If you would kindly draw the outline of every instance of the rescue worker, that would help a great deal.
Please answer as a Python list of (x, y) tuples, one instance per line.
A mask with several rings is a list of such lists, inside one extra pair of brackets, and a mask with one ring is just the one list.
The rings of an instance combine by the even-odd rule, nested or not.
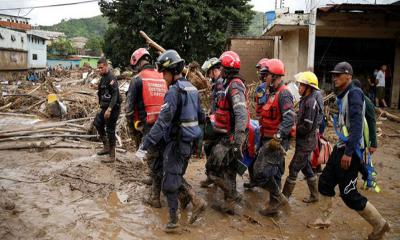
[[(146, 136), (156, 121), (162, 105), (164, 101), (164, 97), (167, 90), (167, 86), (163, 78), (162, 74), (157, 71), (152, 63), (152, 59), (148, 51), (144, 48), (139, 48), (133, 52), (130, 61), (131, 67), (139, 73), (131, 80), (127, 93), (126, 104), (126, 117), (128, 126), (132, 135), (141, 135)], [(149, 182), (151, 186), (150, 196), (144, 201), (151, 206), (157, 208), (161, 208), (160, 198), (162, 174), (162, 153), (166, 143), (160, 142), (155, 149), (146, 155), (146, 161), (151, 171), (150, 179), (145, 179), (145, 183)]]
[[(267, 58), (263, 58), (256, 64), (257, 74), (261, 83), (256, 89), (255, 92), (255, 98), (254, 96), (255, 106), (256, 118), (259, 120), (261, 117), (261, 112), (263, 105), (267, 102), (269, 90), (269, 85), (271, 81), (271, 75), (267, 75), (268, 71), (266, 66)], [(257, 185), (254, 183), (253, 170), (254, 162), (252, 162), (249, 166), (248, 168), (250, 180), (250, 182), (247, 182), (243, 183), (243, 187), (249, 189), (253, 188)]]
[(103, 143), (103, 149), (96, 154), (100, 155), (104, 155), (109, 154), (109, 158), (101, 160), (101, 162), (106, 163), (115, 162), (115, 147), (116, 141), (115, 130), (117, 121), (120, 113), (120, 109), (121, 99), (119, 91), (118, 83), (111, 71), (107, 62), (106, 58), (103, 57), (98, 60), (97, 64), (101, 77), (98, 86), (98, 90), (97, 94), (99, 100), (100, 110), (97, 114), (94, 120), (94, 125), (98, 132)]
[[(257, 185), (269, 191), (270, 198), (268, 207), (258, 212), (265, 216), (275, 215), (281, 207), (287, 204), (287, 198), (280, 192), (281, 180), (281, 176), (283, 175), (285, 166), (285, 153), (288, 149), (290, 136), (295, 119), (293, 99), (292, 95), (283, 82), (282, 77), (285, 73), (284, 68), (284, 64), (278, 59), (271, 59), (267, 61), (266, 66), (268, 70), (267, 74), (271, 76), (271, 82), (269, 86), (270, 91), (267, 102), (262, 108), (260, 123), (261, 129), (262, 146), (259, 151), (254, 164), (254, 178)], [(281, 147), (282, 151), (279, 150)]]
[[(218, 58), (214, 57), (206, 61), (205, 61), (202, 67), (203, 72), (205, 72), (206, 76), (210, 78), (211, 82), (211, 90), (210, 109), (209, 116), (215, 113), (217, 107), (218, 95), (224, 94), (224, 90), (223, 81), (221, 74), (221, 65)], [(209, 134), (205, 130), (205, 140), (204, 149), (206, 156), (207, 161), (208, 161), (212, 148), (216, 143), (214, 136), (207, 136), (210, 135), (215, 135), (213, 134)], [(207, 167), (210, 165), (206, 163), (206, 172), (205, 170), (207, 178), (199, 183), (201, 187), (206, 188), (213, 183), (208, 174), (210, 170)], [(211, 125), (211, 123), (208, 124)]]
[(315, 74), (311, 72), (302, 72), (296, 75), (296, 80), (299, 84), (299, 94), (301, 95), (301, 99), (299, 103), (299, 107), (296, 124), (296, 143), (295, 152), (289, 166), (289, 175), (286, 179), (282, 192), (286, 199), (290, 197), (295, 187), (298, 174), (301, 170), (307, 180), (307, 184), (311, 193), (309, 198), (304, 199), (303, 202), (310, 203), (318, 201), (319, 197), (317, 183), (317, 178), (313, 172), (310, 159), (312, 151), (316, 148), (317, 140), (317, 132), (319, 128), (319, 124), (318, 120), (321, 118), (323, 106), (320, 105), (315, 97), (314, 91), (319, 91), (318, 84), (318, 80)]
[(206, 204), (204, 200), (196, 196), (193, 190), (183, 177), (185, 173), (192, 150), (192, 143), (201, 137), (201, 130), (198, 124), (204, 122), (204, 114), (201, 109), (198, 91), (182, 74), (184, 66), (184, 61), (175, 50), (167, 50), (158, 57), (156, 64), (159, 72), (162, 72), (165, 80), (169, 88), (165, 96), (161, 111), (156, 122), (144, 139), (143, 144), (139, 151), (154, 151), (154, 148), (162, 141), (166, 142), (163, 158), (162, 190), (168, 201), (169, 213), (169, 220), (166, 226), (166, 232), (172, 231), (178, 227), (178, 196), (181, 191), (185, 192), (190, 196), (193, 206), (192, 215), (189, 223), (192, 223), (196, 220), (200, 213), (205, 210)]
[(333, 212), (332, 203), (332, 199), (335, 195), (335, 187), (339, 184), (340, 195), (345, 204), (350, 208), (354, 210), (369, 223), (373, 227), (373, 231), (367, 238), (371, 240), (376, 239), (381, 239), (390, 229), (388, 222), (384, 219), (375, 207), (362, 195), (357, 190), (357, 184), (358, 172), (362, 170), (362, 153), (364, 146), (364, 137), (363, 135), (365, 128), (364, 122), (365, 108), (364, 96), (360, 88), (355, 87), (352, 83), (353, 68), (348, 62), (341, 62), (336, 65), (332, 73), (334, 83), (339, 93), (337, 96), (337, 101), (339, 112), (335, 118), (335, 129), (339, 139), (319, 179), (318, 187), (320, 195), (320, 217), (312, 223), (308, 224), (308, 227), (317, 228), (328, 228), (330, 225), (330, 219)]
[(220, 133), (218, 143), (212, 148), (208, 168), (211, 169), (209, 175), (211, 179), (217, 186), (223, 190), (224, 194), (224, 206), (214, 205), (217, 209), (229, 214), (234, 214), (234, 205), (242, 199), (236, 188), (236, 174), (238, 161), (242, 160), (242, 147), (246, 138), (246, 128), (249, 121), (249, 115), (246, 100), (246, 90), (243, 78), (239, 75), (240, 65), (240, 58), (235, 52), (227, 51), (221, 55), (219, 59), (222, 69), (222, 75), (224, 79), (224, 94), (219, 96), (215, 117), (214, 130)]

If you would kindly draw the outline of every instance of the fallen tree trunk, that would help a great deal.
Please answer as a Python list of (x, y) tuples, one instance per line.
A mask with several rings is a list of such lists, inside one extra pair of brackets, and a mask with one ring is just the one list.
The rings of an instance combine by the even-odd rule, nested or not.
[[(184, 75), (188, 77), (188, 78), (193, 84), (196, 88), (201, 89), (208, 89), (211, 87), (209, 82), (197, 68), (193, 67), (189, 67), (189, 68), (185, 67), (183, 71)], [(141, 31), (139, 33), (146, 41), (149, 46), (162, 53), (166, 51), (167, 50), (158, 44), (148, 36), (145, 32)]]
[(50, 135), (35, 135), (29, 136), (13, 137), (0, 139), (0, 142), (13, 141), (29, 139), (44, 138), (64, 138), (68, 137), (77, 138), (94, 138), (98, 136), (96, 135), (83, 135), (65, 134), (52, 134)]
[(74, 133), (85, 134), (86, 132), (87, 131), (78, 130), (74, 129), (62, 128), (53, 127), (55, 128), (49, 128), (36, 130), (28, 131), (19, 131), (10, 133), (0, 134), (0, 138), (9, 137), (27, 136), (33, 134), (41, 133), (46, 132), (69, 132)]
[(397, 122), (400, 122), (400, 116), (398, 116), (394, 114), (392, 114), (387, 111), (383, 110), (379, 108), (375, 108), (378, 115), (382, 116), (383, 117), (387, 117), (389, 120)]
[[(83, 121), (92, 119), (95, 117), (87, 117), (83, 118), (69, 120), (45, 124), (37, 125), (26, 127), (15, 129), (6, 130), (0, 131), (0, 134), (8, 133), (12, 132), (23, 131), (29, 131), (46, 128), (57, 127), (67, 126), (71, 124), (71, 123)], [(18, 114), (13, 114), (13, 116), (15, 115), (17, 116), (21, 116)], [(22, 114), (20, 115), (24, 116), (27, 114)], [(34, 115), (33, 115), (31, 116), (36, 116)], [(2, 114), (1, 112), (0, 115)]]

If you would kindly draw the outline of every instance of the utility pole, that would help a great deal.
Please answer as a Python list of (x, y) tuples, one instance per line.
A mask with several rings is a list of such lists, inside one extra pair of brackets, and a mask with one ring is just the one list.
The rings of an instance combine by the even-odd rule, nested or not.
[(313, 71), (314, 69), (314, 64), (315, 48), (316, 28), (316, 18), (318, 6), (317, 5), (316, 0), (311, 0), (310, 3), (309, 23), (309, 27), (308, 46), (308, 51), (307, 66), (308, 70)]

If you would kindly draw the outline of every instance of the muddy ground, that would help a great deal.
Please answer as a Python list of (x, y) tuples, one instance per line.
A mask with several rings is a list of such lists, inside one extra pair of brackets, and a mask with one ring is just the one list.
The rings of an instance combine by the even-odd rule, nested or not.
[[(334, 201), (335, 213), (332, 227), (327, 230), (315, 230), (306, 228), (306, 224), (317, 216), (318, 207), (314, 204), (305, 204), (301, 200), (309, 194), (304, 180), (300, 180), (290, 201), (290, 208), (274, 218), (266, 218), (257, 213), (263, 207), (268, 195), (262, 188), (244, 192), (242, 185), (247, 176), (237, 178), (239, 191), (243, 194), (244, 200), (236, 216), (226, 216), (208, 207), (200, 220), (193, 225), (187, 224), (190, 208), (182, 212), (180, 221), (184, 229), (180, 234), (168, 235), (162, 231), (167, 219), (167, 211), (165, 198), (162, 209), (152, 209), (142, 204), (142, 199), (150, 189), (140, 181), (146, 176), (145, 166), (134, 158), (133, 153), (117, 154), (119, 160), (114, 164), (100, 164), (101, 157), (96, 156), (94, 149), (51, 149), (40, 151), (0, 151), (0, 239), (179, 239), (362, 239), (366, 238), (371, 228), (357, 213), (347, 208), (338, 196)], [(400, 137), (379, 137), (380, 148), (374, 157), (378, 174), (378, 183), (383, 190), (379, 193), (362, 191), (390, 223), (392, 230), (385, 239), (400, 239)], [(204, 179), (204, 159), (192, 159), (186, 177), (198, 193), (211, 204), (215, 197), (221, 202), (222, 192), (214, 188), (203, 189), (199, 187), (199, 181)], [(389, 121), (384, 121), (380, 126), (384, 133), (399, 133), (400, 125)], [(293, 148), (289, 151), (286, 162), (287, 166), (293, 154)], [(10, 126), (3, 122), (2, 129)], [(362, 187), (362, 180), (357, 184)]]

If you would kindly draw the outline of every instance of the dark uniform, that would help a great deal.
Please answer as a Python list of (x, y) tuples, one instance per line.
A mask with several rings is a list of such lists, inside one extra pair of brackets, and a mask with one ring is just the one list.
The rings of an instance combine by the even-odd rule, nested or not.
[[(207, 176), (206, 180), (200, 182), (201, 187), (208, 187), (211, 183), (212, 185), (212, 181), (209, 177), (209, 172), (212, 170), (208, 168), (211, 166), (208, 163), (212, 148), (216, 145), (218, 139), (217, 136), (212, 129), (212, 125), (211, 120), (207, 120), (204, 138), (205, 140), (204, 147), (204, 151), (206, 155), (207, 162), (206, 163), (206, 168), (205, 172)], [(215, 114), (217, 107), (218, 100), (221, 96), (225, 94), (224, 89), (223, 79), (221, 78), (217, 78), (219, 79), (212, 79), (211, 97), (210, 114), (211, 115)]]
[[(270, 87), (270, 92), (267, 103), (263, 108), (260, 122), (261, 128), (262, 140), (263, 144), (259, 151), (254, 164), (254, 180), (257, 185), (269, 191), (270, 193), (270, 199), (268, 208), (259, 212), (263, 215), (269, 215), (277, 213), (279, 207), (287, 201), (280, 191), (281, 185), (281, 179), (285, 169), (285, 153), (289, 147), (290, 135), (295, 119), (293, 96), (282, 82), (277, 88)], [(274, 135), (280, 137), (280, 146), (276, 146)]]
[(317, 133), (319, 126), (319, 119), (321, 119), (322, 112), (322, 108), (315, 97), (314, 92), (319, 91), (314, 89), (313, 89), (310, 95), (302, 97), (299, 104), (299, 110), (297, 115), (296, 136), (296, 146), (294, 155), (289, 166), (289, 175), (286, 181), (282, 192), (287, 198), (290, 197), (294, 189), (297, 177), (299, 172), (302, 171), (307, 180), (307, 182), (311, 192), (311, 196), (309, 199), (305, 199), (306, 202), (314, 202), (318, 200), (317, 179), (314, 174), (311, 164), (311, 153), (316, 148), (317, 140)]
[[(100, 136), (104, 143), (109, 144), (110, 148), (115, 147), (116, 142), (116, 138), (115, 134), (116, 124), (120, 113), (120, 109), (121, 99), (119, 91), (118, 83), (111, 71), (109, 71), (106, 75), (102, 76), (100, 81), (98, 85), (98, 97), (101, 110), (96, 116), (94, 120), (94, 124)], [(108, 108), (112, 108), (111, 114), (108, 120), (104, 119), (104, 114)]]
[(199, 138), (201, 134), (199, 123), (203, 123), (205, 118), (200, 106), (200, 100), (197, 89), (185, 78), (183, 77), (173, 82), (165, 96), (164, 104), (158, 117), (157, 121), (145, 138), (143, 144), (143, 149), (149, 152), (153, 151), (155, 147), (163, 140), (166, 144), (165, 150), (163, 155), (162, 190), (167, 199), (169, 208), (170, 215), (176, 223), (177, 220), (178, 198), (179, 193), (183, 191), (191, 191), (191, 187), (183, 177), (185, 173), (192, 150), (192, 145), (193, 141)]
[[(158, 81), (158, 85), (162, 85), (166, 88), (165, 82), (162, 78), (161, 74), (157, 72), (151, 64), (145, 64), (141, 70), (141, 72), (132, 79), (128, 89), (126, 101), (126, 116), (128, 125), (136, 138), (137, 143), (142, 143), (141, 137), (147, 135), (154, 124), (146, 120), (147, 116), (146, 105), (143, 94), (147, 93), (143, 91), (143, 76), (147, 77), (144, 80), (150, 79), (152, 81)], [(160, 198), (162, 174), (162, 168), (163, 154), (165, 146), (165, 141), (160, 141), (154, 149), (146, 155), (146, 161), (151, 171), (151, 192), (149, 198), (145, 201), (152, 206), (157, 208), (161, 207)], [(152, 96), (156, 95), (160, 97), (165, 94), (165, 90), (161, 87), (153, 87), (153, 91)], [(135, 120), (141, 123), (142, 127), (141, 132), (134, 128), (134, 122)], [(157, 102), (152, 102), (149, 105), (157, 106)], [(141, 73), (146, 73), (146, 75), (140, 74)]]
[(239, 161), (237, 154), (233, 153), (231, 149), (238, 148), (241, 152), (241, 147), (245, 141), (246, 135), (246, 128), (249, 120), (246, 99), (246, 90), (241, 78), (239, 75), (232, 75), (224, 81), (225, 94), (220, 96), (218, 107), (216, 114), (220, 114), (218, 110), (221, 110), (227, 114), (229, 114), (230, 124), (229, 129), (231, 130), (225, 134), (222, 134), (216, 145), (212, 149), (210, 159), (207, 163), (207, 169), (210, 169), (210, 177), (224, 192), (224, 197), (227, 204), (223, 210), (231, 214), (234, 212), (233, 203), (239, 201), (241, 198), (236, 189), (237, 160)]

